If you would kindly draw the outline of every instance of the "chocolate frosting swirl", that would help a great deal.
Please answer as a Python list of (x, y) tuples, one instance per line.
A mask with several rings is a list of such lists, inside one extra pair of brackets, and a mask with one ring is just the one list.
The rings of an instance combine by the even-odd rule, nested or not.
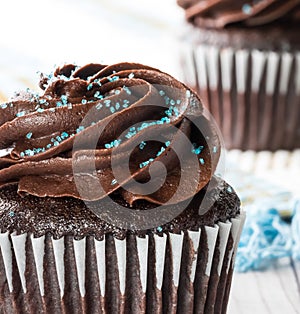
[[(182, 176), (180, 162), (184, 160), (187, 174), (192, 178), (194, 173), (199, 174), (197, 183), (188, 179), (172, 202), (179, 202), (192, 197), (209, 182), (216, 168), (220, 152), (220, 142), (215, 128), (204, 115), (202, 105), (198, 97), (183, 84), (167, 74), (148, 66), (132, 63), (120, 63), (109, 66), (98, 64), (90, 64), (80, 67), (70, 64), (59, 67), (49, 76), (41, 75), (40, 86), (45, 92), (38, 94), (28, 91), (18, 94), (9, 102), (0, 105), (0, 149), (6, 150), (7, 154), (0, 158), (0, 186), (18, 183), (18, 193), (22, 195), (26, 193), (40, 197), (72, 197), (90, 201), (99, 200), (116, 194), (131, 205), (138, 200), (144, 200), (154, 204), (163, 204), (175, 194)], [(142, 185), (135, 186), (135, 182), (143, 183), (158, 180), (161, 167), (150, 167), (155, 165), (158, 160), (166, 168), (166, 176), (159, 189), (150, 193), (143, 191)], [(96, 179), (104, 189), (97, 190), (88, 188)], [(115, 170), (123, 175), (121, 182), (116, 179)], [(193, 164), (196, 156), (197, 165), (196, 170)], [(188, 139), (188, 145), (184, 144), (184, 138)], [(201, 124), (201, 130), (194, 125)], [(78, 187), (78, 176), (81, 182)]]
[(235, 24), (247, 27), (261, 26), (263, 25), (275, 23), (275, 24), (282, 23), (282, 25), (291, 23), (296, 25), (300, 23), (300, 0), (226, 0), (177, 0), (178, 4), (185, 9), (187, 20), (201, 27), (212, 28), (223, 28)]

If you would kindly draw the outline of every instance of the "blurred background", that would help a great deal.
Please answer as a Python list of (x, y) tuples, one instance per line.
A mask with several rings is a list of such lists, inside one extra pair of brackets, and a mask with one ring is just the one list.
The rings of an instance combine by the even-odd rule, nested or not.
[(91, 62), (110, 63), (122, 61), (131, 61), (143, 63), (153, 66), (177, 76), (176, 54), (178, 49), (176, 45), (176, 35), (183, 17), (183, 13), (174, 0), (166, 0), (162, 1), (154, 0), (150, 1), (142, 0), (136, 1), (98, 0), (76, 1), (66, 0), (11, 0), (0, 3), (0, 27), (1, 31), (0, 44), (0, 84), (2, 93), (10, 95), (17, 89), (29, 86), (35, 88), (38, 77), (35, 72), (39, 71), (48, 73), (57, 65), (65, 63), (74, 63), (81, 65)]

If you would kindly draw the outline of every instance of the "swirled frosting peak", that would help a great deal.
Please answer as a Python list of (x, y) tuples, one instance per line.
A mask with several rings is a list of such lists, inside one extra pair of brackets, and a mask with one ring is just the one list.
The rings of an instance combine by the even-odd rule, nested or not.
[(100, 200), (108, 196), (120, 198), (129, 205), (140, 199), (155, 204), (162, 204), (171, 199), (175, 203), (192, 197), (210, 181), (218, 161), (220, 149), (219, 137), (211, 123), (203, 114), (203, 109), (199, 98), (184, 85), (169, 75), (158, 70), (144, 65), (132, 63), (120, 63), (109, 66), (98, 64), (90, 64), (80, 67), (70, 64), (57, 68), (51, 75), (41, 75), (40, 86), (43, 91), (38, 94), (28, 91), (16, 95), (11, 101), (0, 105), (0, 148), (7, 153), (0, 159), (0, 186), (11, 184), (18, 184), (18, 192), (23, 195), (29, 194), (41, 197), (72, 197), (91, 201)]
[(187, 20), (201, 27), (214, 28), (222, 28), (227, 26), (236, 24), (250, 27), (276, 23), (300, 23), (300, 0), (178, 0), (177, 3), (185, 9)]

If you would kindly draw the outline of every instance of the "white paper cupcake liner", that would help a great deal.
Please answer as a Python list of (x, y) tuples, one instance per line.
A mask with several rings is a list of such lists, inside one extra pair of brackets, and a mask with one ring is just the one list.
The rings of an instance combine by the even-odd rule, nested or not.
[(37, 238), (30, 234), (0, 233), (0, 284), (0, 307), (3, 313), (16, 313), (20, 310), (27, 313), (172, 313), (204, 313), (226, 310), (231, 281), (234, 257), (244, 220), (244, 213), (224, 223), (221, 222), (212, 227), (206, 226), (197, 231), (188, 231), (177, 234), (171, 233), (141, 237), (131, 235), (122, 241), (108, 234), (101, 242), (90, 236), (77, 240), (70, 236), (54, 239), (50, 234)]
[(199, 44), (194, 46), (189, 44), (183, 44), (180, 52), (183, 75), (183, 81), (196, 90), (220, 127), (228, 149), (237, 148), (244, 150), (270, 150), (285, 149), (290, 150), (300, 146), (300, 52), (280, 52), (225, 48)]

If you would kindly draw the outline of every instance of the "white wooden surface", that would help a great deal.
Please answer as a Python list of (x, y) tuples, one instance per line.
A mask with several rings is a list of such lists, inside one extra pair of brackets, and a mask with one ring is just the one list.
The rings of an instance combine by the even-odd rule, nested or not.
[(278, 314), (293, 314), (300, 313), (300, 295), (299, 284), (300, 262), (294, 262), (290, 259), (286, 259), (279, 262), (266, 271), (253, 271), (245, 273), (234, 273), (233, 282), (230, 299), (228, 307), (228, 314)]

